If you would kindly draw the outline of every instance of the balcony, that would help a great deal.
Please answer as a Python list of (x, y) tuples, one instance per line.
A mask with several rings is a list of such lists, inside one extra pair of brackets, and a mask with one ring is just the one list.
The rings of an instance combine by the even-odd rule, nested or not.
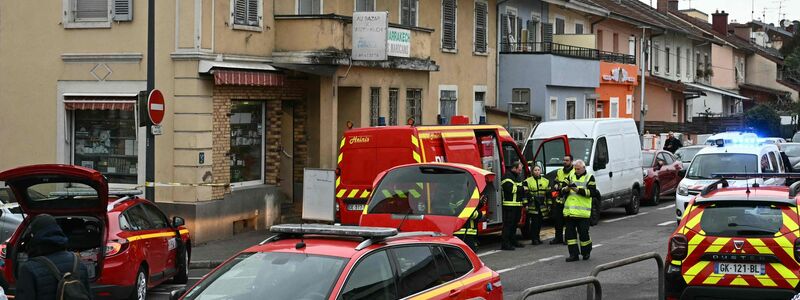
[(636, 65), (636, 60), (635, 56), (631, 55), (624, 54), (604, 51), (599, 51), (600, 60), (608, 62), (625, 64)]
[(596, 60), (600, 60), (599, 51), (595, 49), (567, 45), (549, 42), (527, 42), (523, 43), (501, 43), (501, 54), (549, 54), (567, 57), (587, 59)]

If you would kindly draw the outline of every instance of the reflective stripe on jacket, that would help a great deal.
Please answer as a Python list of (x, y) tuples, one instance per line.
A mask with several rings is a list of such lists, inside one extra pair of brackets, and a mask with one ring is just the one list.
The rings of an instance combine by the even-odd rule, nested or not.
[(454, 233), (456, 235), (478, 235), (477, 226), (477, 220), (481, 217), (482, 213), (477, 209), (475, 209), (463, 227)]
[(522, 206), (523, 202), (523, 197), (520, 195), (522, 190), (522, 183), (517, 180), (515, 175), (510, 175), (513, 173), (508, 170), (506, 175), (501, 182), (503, 199), (502, 200), (502, 206)]
[(570, 190), (566, 198), (563, 214), (565, 217), (588, 218), (591, 216), (592, 200), (592, 194), (596, 193), (595, 182), (593, 175), (585, 174), (579, 177), (573, 173), (570, 177), (570, 183), (576, 185), (578, 191), (583, 191), (583, 196), (578, 192)]
[(539, 209), (543, 209), (545, 205), (545, 201), (547, 194), (550, 190), (550, 185), (549, 180), (543, 177), (537, 179), (533, 177), (528, 177), (525, 182), (528, 188), (530, 196), (530, 200), (528, 204), (528, 212), (532, 214), (538, 214), (537, 205), (538, 203)]

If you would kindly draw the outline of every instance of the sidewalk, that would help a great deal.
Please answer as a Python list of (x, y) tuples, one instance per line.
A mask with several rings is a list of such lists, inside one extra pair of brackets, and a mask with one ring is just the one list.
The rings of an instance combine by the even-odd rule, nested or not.
[(260, 230), (240, 234), (227, 239), (219, 240), (193, 246), (191, 256), (190, 269), (207, 269), (214, 268), (232, 256), (245, 249), (258, 244), (270, 236), (272, 234), (267, 230)]

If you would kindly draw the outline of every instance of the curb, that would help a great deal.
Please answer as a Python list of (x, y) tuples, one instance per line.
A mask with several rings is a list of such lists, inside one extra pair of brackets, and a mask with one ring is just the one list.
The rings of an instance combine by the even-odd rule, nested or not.
[(205, 260), (201, 261), (193, 261), (189, 263), (189, 269), (213, 269), (222, 264), (224, 262), (221, 260)]

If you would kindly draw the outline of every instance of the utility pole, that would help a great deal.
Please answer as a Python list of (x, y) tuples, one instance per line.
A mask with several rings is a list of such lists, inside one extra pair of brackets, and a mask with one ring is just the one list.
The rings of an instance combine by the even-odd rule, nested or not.
[(640, 106), (640, 112), (639, 131), (641, 140), (643, 141), (644, 137), (643, 138), (644, 130), (646, 113), (645, 106), (645, 85), (646, 69), (645, 67), (647, 63), (646, 60), (650, 58), (647, 55), (646, 30), (649, 28), (646, 26), (642, 26), (641, 48), (639, 61), (640, 63), (640, 77), (641, 79), (639, 83), (641, 89)]
[[(155, 19), (155, 0), (148, 0), (148, 18), (147, 41), (147, 73), (146, 86), (148, 95), (154, 90), (155, 78), (154, 70), (155, 62), (155, 39), (154, 35)], [(146, 131), (146, 152), (145, 175), (145, 198), (155, 203), (154, 183), (155, 181), (155, 137), (152, 131), (152, 122), (147, 122)]]

